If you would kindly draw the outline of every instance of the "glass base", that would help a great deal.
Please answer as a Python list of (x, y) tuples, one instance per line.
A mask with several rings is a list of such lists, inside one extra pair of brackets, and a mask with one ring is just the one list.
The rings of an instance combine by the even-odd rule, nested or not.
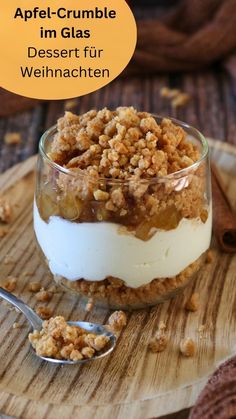
[(172, 278), (159, 279), (155, 279), (147, 285), (137, 288), (126, 287), (122, 281), (118, 279), (110, 277), (103, 281), (91, 281), (79, 280), (73, 282), (59, 276), (54, 276), (55, 282), (66, 290), (81, 296), (85, 303), (89, 300), (93, 300), (95, 305), (105, 308), (116, 309), (121, 309), (130, 311), (138, 309), (142, 309), (147, 307), (154, 306), (174, 297), (186, 286), (196, 278), (196, 275), (205, 261), (206, 253), (203, 254), (203, 255), (178, 275)]

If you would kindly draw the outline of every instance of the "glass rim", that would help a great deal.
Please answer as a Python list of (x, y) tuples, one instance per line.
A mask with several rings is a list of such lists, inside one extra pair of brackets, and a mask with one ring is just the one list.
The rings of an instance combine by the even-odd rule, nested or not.
[[(162, 176), (158, 176), (147, 178), (138, 179), (138, 183), (160, 183), (177, 178), (183, 177), (196, 168), (208, 157), (209, 151), (209, 146), (208, 142), (206, 138), (199, 130), (192, 126), (175, 118), (153, 114), (150, 115), (156, 119), (161, 120), (167, 118), (177, 125), (192, 131), (192, 132), (196, 139), (200, 141), (202, 145), (202, 149), (201, 154), (199, 159), (191, 165), (187, 167), (166, 175)], [(95, 179), (87, 173), (85, 173), (82, 169), (78, 169), (76, 172), (70, 169), (64, 167), (53, 161), (48, 155), (45, 150), (45, 142), (49, 136), (57, 132), (57, 125), (55, 124), (45, 131), (42, 135), (39, 142), (39, 153), (43, 158), (51, 167), (64, 174), (75, 177), (91, 177), (92, 182)], [(135, 180), (131, 177), (127, 179), (118, 179), (108, 178), (100, 175), (96, 181), (101, 181), (112, 184), (127, 184)]]

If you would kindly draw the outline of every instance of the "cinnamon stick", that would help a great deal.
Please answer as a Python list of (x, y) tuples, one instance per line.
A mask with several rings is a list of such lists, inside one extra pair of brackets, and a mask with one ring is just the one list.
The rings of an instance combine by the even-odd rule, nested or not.
[(226, 194), (225, 191), (224, 185), (216, 165), (213, 163), (211, 164), (212, 182), (213, 208), (213, 227), (214, 233), (219, 244), (222, 250), (226, 252), (236, 252), (236, 214), (233, 213), (233, 210)]

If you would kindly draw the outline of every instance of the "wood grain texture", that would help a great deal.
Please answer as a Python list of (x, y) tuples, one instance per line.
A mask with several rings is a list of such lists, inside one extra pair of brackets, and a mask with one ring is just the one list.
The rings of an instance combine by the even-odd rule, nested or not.
[[(92, 108), (101, 108), (105, 106), (112, 108), (122, 105), (127, 106), (131, 105), (141, 110), (145, 110), (162, 115), (167, 115), (177, 117), (198, 128), (207, 136), (218, 138), (223, 141), (236, 144), (236, 82), (227, 75), (227, 73), (216, 68), (202, 72), (168, 75), (159, 75), (155, 77), (131, 78), (120, 78), (98, 91), (74, 100), (74, 107), (70, 110), (80, 113), (85, 112)], [(40, 136), (49, 126), (54, 125), (58, 117), (63, 115), (67, 101), (51, 101), (42, 104), (28, 111), (0, 119), (0, 172), (36, 153)], [(164, 85), (178, 88), (190, 94), (192, 99), (188, 106), (177, 111), (172, 109), (168, 101), (160, 97), (160, 90)], [(6, 132), (21, 132), (22, 142), (17, 146), (6, 145), (3, 140)]]
[[(141, 419), (160, 416), (192, 406), (205, 383), (208, 375), (213, 371), (218, 363), (233, 354), (236, 336), (236, 290), (235, 286), (236, 256), (219, 253), (216, 248), (213, 262), (205, 267), (199, 274), (196, 281), (192, 283), (176, 298), (156, 307), (129, 313), (127, 326), (124, 330), (114, 351), (110, 356), (102, 360), (82, 366), (55, 366), (37, 359), (30, 347), (27, 337), (29, 327), (21, 314), (11, 311), (4, 303), (0, 301), (0, 326), (1, 334), (0, 357), (0, 409), (2, 413), (27, 419), (47, 418), (54, 419), (58, 418), (58, 406), (60, 406), (60, 416), (67, 418), (77, 417), (81, 419), (100, 418), (134, 418)], [(32, 203), (34, 187), (34, 176), (35, 156), (25, 162), (13, 168), (0, 177), (0, 186), (9, 197), (14, 208), (14, 218), (8, 235), (0, 240), (1, 284), (7, 275), (15, 275), (18, 279), (15, 293), (32, 307), (36, 307), (36, 297), (27, 290), (28, 281), (39, 280), (45, 288), (51, 281), (50, 276), (40, 260), (35, 245), (32, 224)], [(71, 294), (59, 291), (49, 304), (55, 314), (61, 314), (71, 320), (82, 319), (105, 323), (109, 315), (109, 311), (105, 309), (96, 309), (91, 313), (85, 313), (84, 307), (79, 298)], [(236, 209), (236, 149), (229, 145), (213, 141), (212, 155), (221, 167), (229, 196)], [(153, 354), (148, 351), (147, 344), (157, 328), (161, 319), (166, 323), (170, 341), (166, 351), (159, 354)], [(191, 336), (197, 343), (197, 355), (192, 359), (185, 359), (179, 353), (179, 341), (184, 336)], [(199, 292), (201, 297), (201, 309), (196, 313), (187, 313), (183, 306), (193, 291)], [(197, 330), (202, 323), (207, 325), (206, 332), (202, 339)], [(4, 264), (5, 255), (10, 255), (14, 261), (9, 264)], [(20, 322), (22, 329), (12, 329), (13, 322)], [(32, 276), (25, 276), (24, 272), (30, 272)]]

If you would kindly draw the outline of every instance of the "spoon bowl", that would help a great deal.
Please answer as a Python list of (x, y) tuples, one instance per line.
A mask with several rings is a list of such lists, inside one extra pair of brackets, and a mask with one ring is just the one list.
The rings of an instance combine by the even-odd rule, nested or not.
[[(103, 358), (113, 351), (116, 344), (116, 336), (111, 332), (107, 330), (104, 325), (89, 322), (77, 321), (68, 321), (68, 325), (78, 326), (82, 328), (91, 333), (98, 335), (104, 335), (109, 337), (109, 342), (104, 349), (91, 358), (84, 359), (75, 361), (69, 360), (58, 359), (40, 356), (34, 351), (35, 355), (44, 360), (56, 364), (84, 364), (88, 362)], [(37, 330), (41, 330), (43, 321), (29, 306), (12, 294), (4, 289), (0, 287), (0, 297), (2, 298), (17, 308), (23, 313), (30, 324), (32, 329)]]

